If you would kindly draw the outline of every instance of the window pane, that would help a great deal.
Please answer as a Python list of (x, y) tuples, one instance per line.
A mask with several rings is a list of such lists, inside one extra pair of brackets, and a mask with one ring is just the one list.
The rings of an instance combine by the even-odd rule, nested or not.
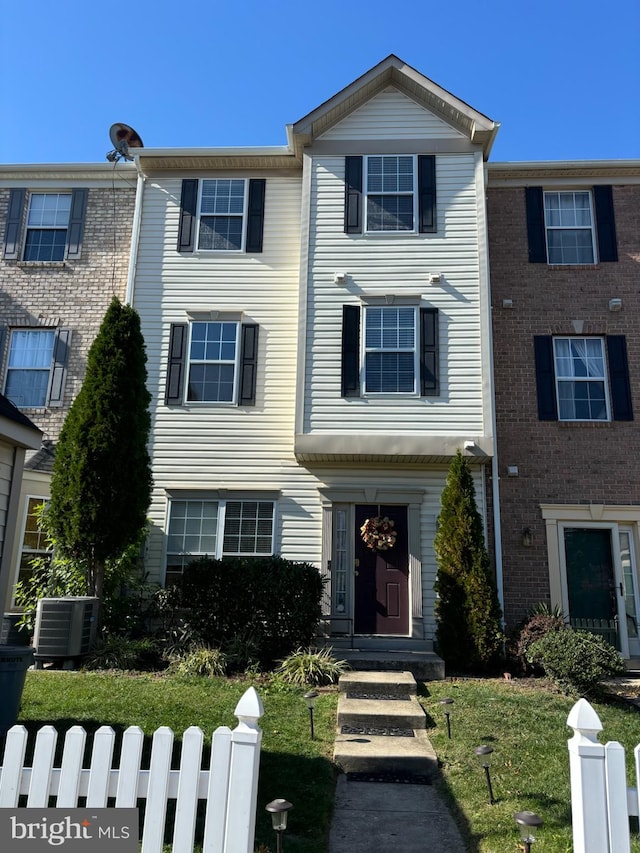
[(48, 193), (46, 194), (31, 194), (29, 202), (29, 210), (27, 220), (27, 226), (37, 228), (67, 228), (71, 204), (71, 194), (64, 194)]
[(234, 366), (225, 364), (192, 364), (190, 368), (187, 395), (188, 401), (213, 402), (232, 402), (234, 385)]
[(228, 501), (226, 505), (223, 554), (272, 554), (273, 542), (273, 502), (239, 501)]
[(201, 221), (199, 245), (200, 249), (219, 250), (240, 250), (242, 245), (242, 217), (237, 217), (221, 216), (217, 217), (202, 217)]
[(594, 259), (591, 229), (569, 230), (548, 230), (548, 251), (550, 264), (592, 264)]
[(189, 379), (187, 393), (187, 399), (191, 401), (218, 402), (233, 402), (234, 394), (235, 362), (237, 350), (238, 323), (218, 322), (206, 323), (194, 322), (191, 331)]
[(413, 195), (391, 196), (373, 196), (369, 195), (367, 199), (367, 228), (371, 231), (413, 231)]
[(366, 391), (372, 393), (394, 393), (398, 392), (413, 393), (415, 389), (414, 376), (414, 358), (413, 353), (390, 353), (367, 353), (365, 366), (366, 374)]
[(51, 229), (45, 230), (27, 230), (24, 255), (24, 261), (60, 261), (64, 260), (66, 244), (66, 230)]
[[(195, 557), (215, 554), (218, 510), (218, 505), (216, 501), (172, 501), (170, 511), (167, 550), (169, 555), (178, 555), (185, 554)], [(172, 562), (168, 559), (168, 566)]]

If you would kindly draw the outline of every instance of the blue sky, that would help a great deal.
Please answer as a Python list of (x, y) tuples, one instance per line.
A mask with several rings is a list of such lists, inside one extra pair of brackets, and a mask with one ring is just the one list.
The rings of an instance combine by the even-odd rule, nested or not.
[(110, 148), (108, 129), (114, 121), (131, 124), (149, 147), (284, 145), (285, 129), (391, 53), (501, 124), (491, 161), (640, 158), (640, 2), (636, 0), (538, 0), (524, 4), (515, 0), (458, 0), (386, 2), (379, 0), (323, 0), (317, 3), (244, 0), (135, 0), (127, 4), (63, 0), (26, 0), (4, 4), (0, 26), (0, 93), (3, 110), (0, 163), (101, 162)]

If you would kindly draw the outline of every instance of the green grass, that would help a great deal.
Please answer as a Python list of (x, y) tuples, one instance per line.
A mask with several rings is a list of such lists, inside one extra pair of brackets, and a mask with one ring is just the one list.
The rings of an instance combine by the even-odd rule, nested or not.
[[(237, 702), (252, 681), (163, 675), (92, 672), (32, 672), (27, 675), (19, 721), (35, 732), (42, 725), (52, 723), (61, 732), (78, 723), (91, 733), (101, 725), (110, 725), (119, 733), (130, 725), (139, 725), (149, 736), (158, 726), (167, 725), (178, 735), (193, 724), (203, 729), (209, 745), (211, 733), (220, 725), (235, 727), (237, 721), (233, 713)], [(336, 777), (330, 758), (333, 748), (337, 695), (334, 690), (322, 691), (315, 709), (315, 741), (309, 739), (309, 712), (302, 698), (303, 690), (267, 682), (256, 685), (266, 710), (260, 722), (263, 734), (257, 813), (257, 842), (274, 847), (271, 824), (263, 806), (280, 796), (293, 803), (287, 834), (287, 850), (291, 853), (325, 853)]]
[[(574, 701), (549, 690), (540, 681), (460, 679), (448, 682), (429, 682), (423, 689), (421, 699), (430, 720), (429, 735), (442, 765), (442, 776), (438, 784), (467, 841), (470, 853), (517, 853), (519, 837), (513, 817), (514, 812), (530, 808), (545, 820), (533, 853), (570, 853), (572, 847), (567, 739), (572, 735), (565, 722)], [(251, 682), (245, 679), (202, 678), (167, 675), (90, 672), (28, 672), (20, 719), (32, 731), (49, 722), (62, 731), (79, 722), (90, 732), (107, 723), (119, 732), (129, 725), (140, 725), (149, 736), (159, 726), (168, 725), (178, 734), (191, 725), (200, 725), (208, 738), (217, 725), (235, 726), (234, 707)], [(326, 853), (336, 774), (330, 759), (333, 747), (337, 693), (332, 689), (320, 692), (315, 714), (316, 741), (309, 738), (309, 716), (301, 696), (305, 689), (289, 687), (270, 679), (256, 685), (265, 706), (258, 806), (257, 842), (274, 849), (273, 834), (263, 805), (280, 796), (294, 804), (286, 837), (286, 853)], [(640, 714), (636, 708), (611, 702), (592, 702), (605, 727), (601, 741), (618, 740), (626, 747), (629, 784), (635, 784), (632, 774), (633, 748), (640, 740)], [(483, 743), (492, 745), (491, 773), (496, 805), (488, 805), (484, 773), (472, 749)], [(453, 697), (452, 740), (448, 740), (440, 698)], [(638, 838), (632, 838), (632, 850), (640, 853)]]
[[(428, 733), (442, 766), (441, 790), (463, 832), (472, 853), (517, 853), (519, 836), (513, 816), (516, 811), (532, 810), (545, 820), (534, 847), (535, 853), (570, 853), (572, 848), (568, 749), (566, 740), (574, 734), (565, 724), (574, 700), (545, 689), (532, 680), (507, 682), (469, 679), (449, 682), (429, 682), (421, 699), (433, 726)], [(602, 742), (613, 740), (621, 742), (626, 749), (629, 784), (636, 784), (632, 777), (633, 749), (640, 740), (640, 715), (638, 709), (612, 703), (592, 702), (603, 724)], [(488, 743), (495, 751), (490, 757), (491, 780), (496, 803), (489, 806), (484, 772), (473, 748)], [(447, 739), (445, 719), (439, 700), (448, 695), (455, 700), (452, 712), (452, 740)], [(634, 838), (631, 849), (640, 852), (640, 844)]]

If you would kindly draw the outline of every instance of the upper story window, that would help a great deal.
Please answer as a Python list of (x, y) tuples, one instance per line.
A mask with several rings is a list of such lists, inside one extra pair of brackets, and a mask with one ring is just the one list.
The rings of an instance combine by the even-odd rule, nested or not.
[(198, 316), (187, 323), (176, 323), (171, 325), (166, 383), (165, 405), (181, 405), (185, 402), (234, 404), (254, 407), (256, 399), (256, 375), (258, 360), (258, 324), (243, 322), (241, 312), (197, 312)]
[(238, 336), (239, 322), (192, 322), (189, 355), (189, 369), (187, 391), (187, 400), (202, 402), (234, 402), (235, 396), (238, 349)]
[(226, 555), (259, 556), (272, 555), (273, 549), (275, 502), (271, 500), (171, 500), (168, 533), (166, 573), (166, 584), (178, 580), (187, 565), (194, 560), (206, 556), (218, 559)]
[(415, 232), (416, 204), (415, 179), (415, 156), (388, 156), (366, 156), (366, 232)]
[(365, 332), (364, 389), (365, 393), (397, 393), (412, 394), (416, 392), (417, 357), (416, 326), (416, 307), (372, 307), (365, 307)]
[(554, 357), (557, 391), (559, 420), (610, 420), (609, 411), (604, 344), (603, 338), (571, 338), (554, 338)]
[(3, 248), (3, 259), (35, 263), (60, 262), (79, 259), (81, 254), (88, 194), (88, 189), (76, 189), (65, 192), (29, 192), (25, 189), (12, 189), (9, 198)]
[(625, 335), (608, 335), (604, 337), (557, 336), (543, 335), (534, 337), (534, 348), (538, 417), (542, 421), (633, 421), (633, 411), (626, 342)]
[(17, 408), (41, 408), (47, 406), (61, 406), (63, 402), (64, 383), (71, 333), (69, 329), (19, 329), (11, 329), (5, 373), (4, 394)]
[(587, 191), (574, 192), (570, 191), (547, 192), (544, 195), (544, 207), (548, 262), (556, 265), (581, 264), (593, 264), (595, 260), (595, 243), (594, 222), (591, 193)]
[(529, 262), (553, 265), (591, 265), (597, 263), (616, 262), (618, 258), (613, 188), (608, 185), (596, 185), (590, 188), (570, 190), (546, 190), (539, 186), (529, 186), (525, 188), (527, 234)]
[(71, 193), (31, 193), (29, 200), (29, 207), (27, 216), (24, 261), (64, 261), (71, 202)]
[(201, 183), (200, 214), (198, 248), (205, 250), (228, 251), (241, 251), (243, 247), (246, 181), (242, 179), (204, 179)]
[(178, 253), (187, 254), (195, 251), (214, 252), (262, 253), (263, 244), (266, 180), (262, 179), (228, 178), (209, 179), (184, 179), (182, 183), (177, 248)]

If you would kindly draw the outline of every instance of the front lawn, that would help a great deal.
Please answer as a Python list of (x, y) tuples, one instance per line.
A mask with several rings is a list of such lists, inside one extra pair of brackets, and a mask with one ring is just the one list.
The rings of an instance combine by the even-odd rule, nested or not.
[[(27, 676), (19, 721), (35, 732), (42, 725), (53, 723), (60, 733), (78, 723), (91, 733), (101, 725), (109, 725), (121, 733), (128, 725), (139, 725), (149, 736), (158, 727), (166, 725), (179, 735), (192, 724), (202, 728), (209, 745), (211, 733), (220, 724), (235, 728), (237, 721), (233, 713), (238, 701), (251, 682), (245, 679), (204, 678), (110, 672), (90, 672), (30, 671)], [(302, 698), (303, 691), (274, 683), (256, 684), (266, 711), (260, 723), (263, 733), (258, 800), (257, 840), (274, 848), (274, 836), (264, 806), (273, 799), (283, 797), (293, 804), (287, 835), (287, 850), (293, 853), (325, 853), (335, 782), (331, 756), (333, 748), (337, 692), (322, 692), (317, 702), (314, 719), (316, 740), (310, 740), (308, 711)]]

